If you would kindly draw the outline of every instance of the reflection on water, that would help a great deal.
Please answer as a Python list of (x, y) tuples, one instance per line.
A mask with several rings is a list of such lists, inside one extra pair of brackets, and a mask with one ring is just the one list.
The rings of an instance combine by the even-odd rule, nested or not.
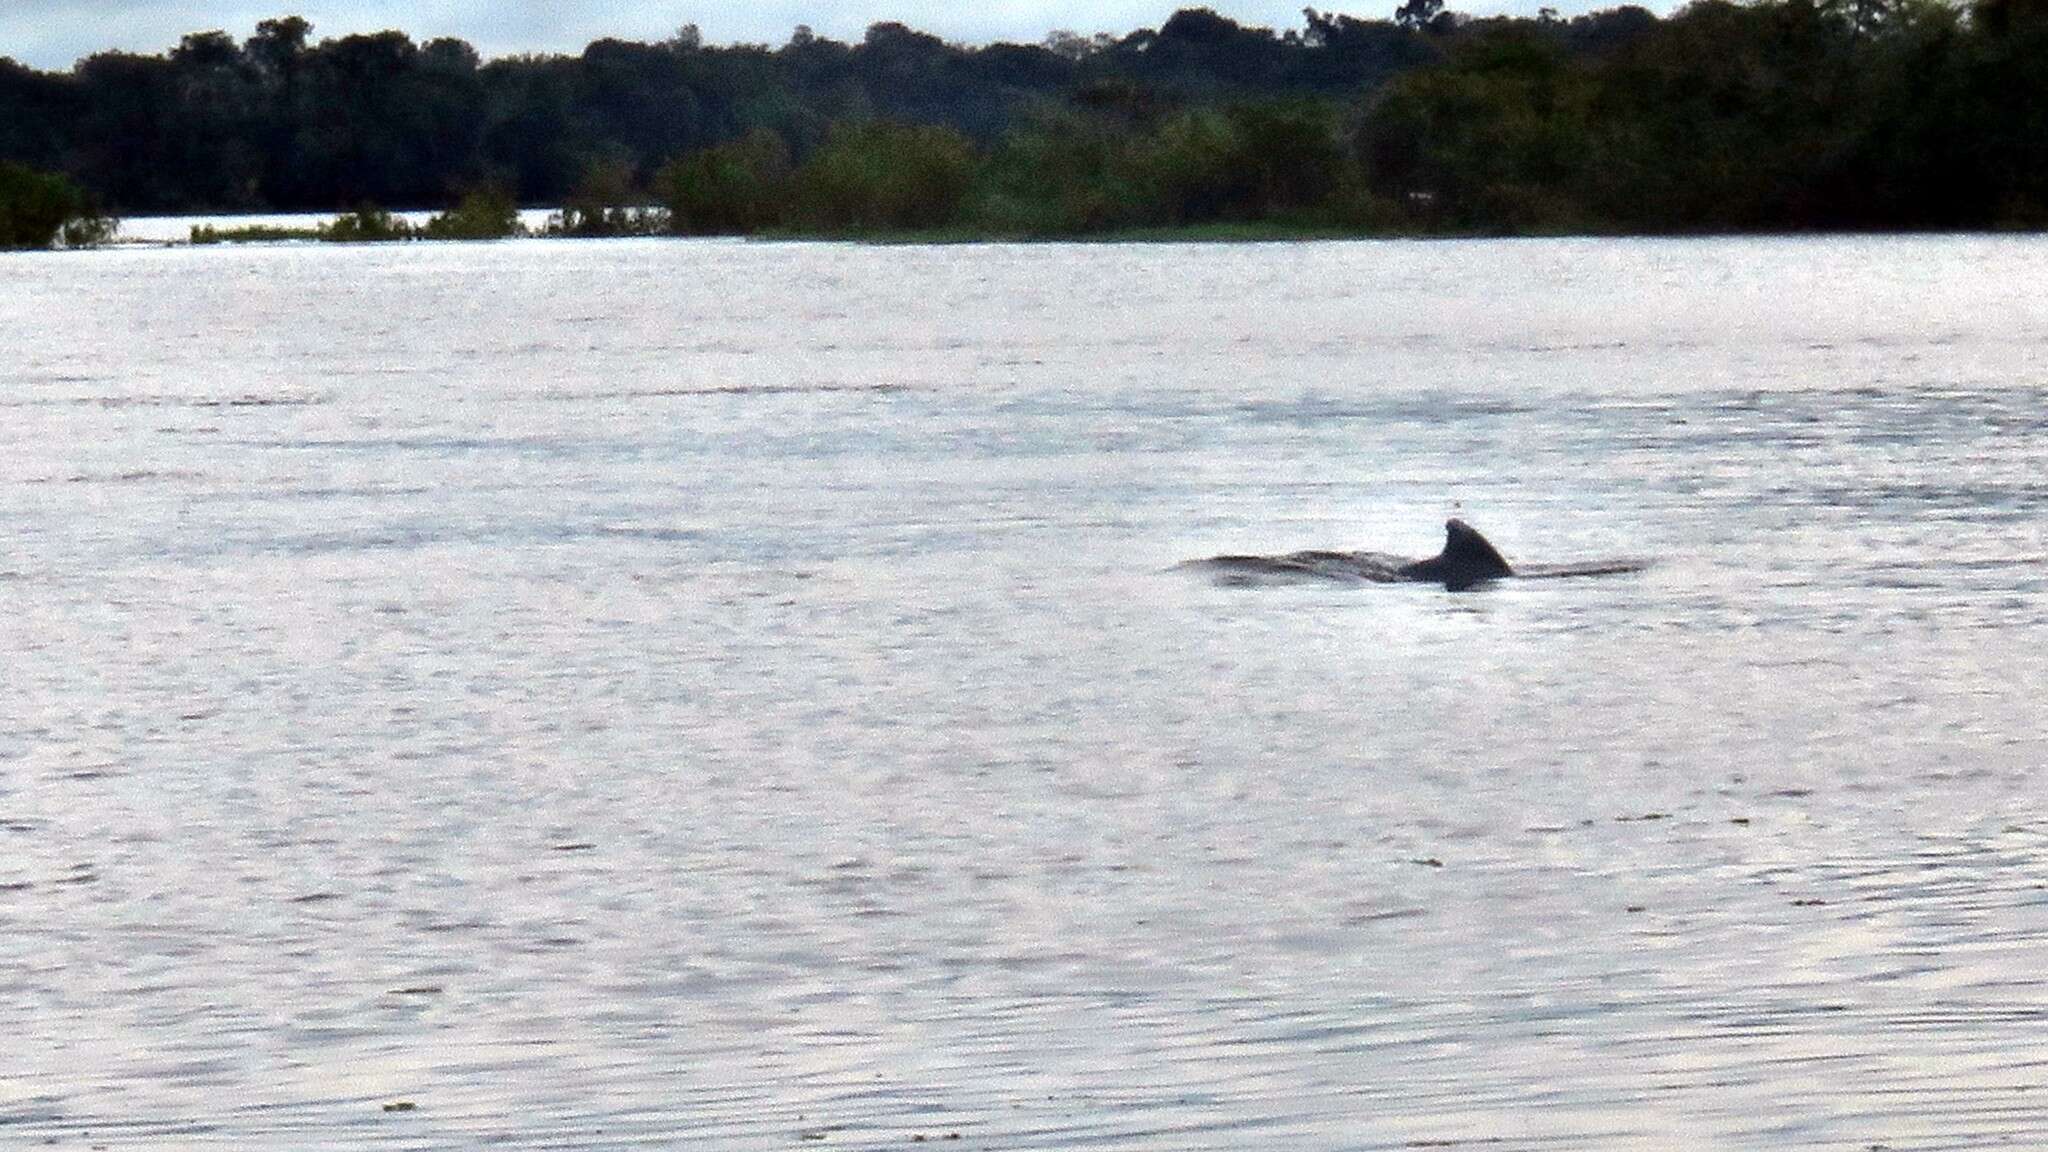
[[(1380, 1148), (1961, 1147), (2047, 1144), (2048, 989), (2037, 972), (2048, 921), (2039, 698), (2048, 681), (2043, 344), (2048, 246), (2030, 239), (908, 248), (640, 242), (114, 252), (0, 257), (0, 651), (0, 1144), (129, 1147), (861, 1147)], [(1368, 549), (1427, 556), (1455, 512), (1518, 559), (1655, 558), (1626, 577), (1501, 582), (1462, 596), (1420, 584), (1221, 587), (1174, 570), (1187, 557)]]

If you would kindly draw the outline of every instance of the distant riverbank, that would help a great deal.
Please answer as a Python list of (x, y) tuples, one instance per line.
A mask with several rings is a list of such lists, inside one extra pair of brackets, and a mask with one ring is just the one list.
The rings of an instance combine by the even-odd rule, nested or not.
[[(1081, 235), (1052, 235), (946, 228), (836, 233), (782, 230), (726, 238), (786, 241), (847, 241), (879, 244), (1070, 243), (1214, 243), (1427, 238), (1416, 232), (1367, 232), (1267, 222), (1120, 229)], [(217, 243), (292, 243), (325, 240), (343, 213), (263, 213), (144, 216), (120, 219), (109, 243), (116, 245), (157, 246)], [(562, 237), (560, 209), (537, 207), (518, 210), (518, 229), (510, 238)], [(436, 214), (426, 209), (389, 212), (389, 219), (414, 231), (423, 230)], [(373, 238), (368, 242), (406, 242), (410, 235)], [(651, 230), (643, 235), (670, 236), (665, 230)]]
[(988, 231), (962, 227), (844, 232), (773, 230), (746, 235), (684, 236), (658, 228), (607, 236), (576, 235), (563, 231), (559, 209), (531, 208), (518, 210), (518, 229), (502, 237), (434, 237), (424, 232), (434, 213), (423, 209), (389, 213), (389, 218), (407, 229), (395, 235), (333, 235), (334, 225), (350, 214), (315, 213), (217, 214), (123, 218), (107, 243), (116, 246), (194, 246), (338, 242), (399, 244), (438, 239), (653, 239), (839, 243), (875, 245), (1078, 244), (1247, 244), (1363, 241), (1460, 241), (1494, 239), (1694, 239), (1704, 237), (1752, 238), (1772, 236), (1967, 235), (2032, 234), (2033, 230), (1866, 230), (1661, 232), (1622, 234), (1594, 230), (1503, 236), (1482, 233), (1407, 229), (1355, 230), (1274, 222), (1236, 222), (1119, 229), (1079, 234), (1041, 234)]
[(100, 52), (65, 72), (0, 69), (0, 247), (94, 244), (102, 215), (407, 205), (446, 209), (424, 221), (340, 221), (332, 233), (207, 233), (203, 239), (482, 239), (514, 234), (513, 204), (560, 205), (560, 235), (785, 235), (951, 239), (1784, 234), (2048, 228), (2048, 149), (2037, 126), (2048, 103), (2048, 17), (2008, 0), (1939, 4), (1700, 0), (1663, 18), (1635, 4), (1567, 18), (1547, 7), (1531, 18), (1458, 14), (1438, 0), (1408, 0), (1386, 21), (1304, 11), (1300, 28), (1251, 27), (1198, 7), (1119, 37), (1052, 31), (1040, 44), (961, 45), (888, 22), (845, 44), (800, 27), (784, 45), (709, 45), (691, 28), (656, 44), (602, 38), (577, 55), (485, 59), (474, 46), (445, 37), (418, 43), (399, 30), (318, 40), (304, 18), (265, 20), (249, 38), (197, 31), (160, 55)]

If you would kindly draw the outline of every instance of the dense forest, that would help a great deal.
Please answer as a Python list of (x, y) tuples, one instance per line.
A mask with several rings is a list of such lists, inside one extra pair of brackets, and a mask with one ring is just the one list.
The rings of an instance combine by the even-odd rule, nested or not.
[(943, 230), (1044, 235), (1244, 222), (1344, 231), (1484, 233), (2035, 227), (2048, 217), (2048, 0), (1982, 0), (1963, 8), (1933, 0), (1700, 0), (1665, 18), (1631, 6), (1578, 17), (1465, 18), (1434, 0), (1408, 0), (1386, 21), (1306, 11), (1300, 29), (1252, 28), (1199, 8), (1119, 38), (1054, 32), (1037, 45), (956, 46), (895, 23), (875, 24), (856, 45), (798, 30), (781, 46), (706, 46), (691, 27), (654, 45), (601, 39), (578, 54), (485, 59), (459, 39), (415, 42), (399, 31), (318, 40), (297, 16), (266, 21), (243, 43), (222, 32), (195, 33), (161, 56), (104, 52), (52, 73), (0, 59), (0, 158), (16, 182), (47, 173), (117, 213), (447, 205), (476, 195), (570, 208), (582, 231), (658, 226), (681, 232)]

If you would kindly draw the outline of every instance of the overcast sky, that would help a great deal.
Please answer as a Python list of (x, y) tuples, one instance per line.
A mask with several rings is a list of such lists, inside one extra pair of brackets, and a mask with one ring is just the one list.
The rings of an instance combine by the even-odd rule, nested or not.
[[(65, 68), (83, 55), (110, 48), (159, 53), (188, 32), (221, 29), (242, 40), (261, 19), (299, 13), (314, 23), (314, 39), (396, 27), (421, 41), (444, 35), (467, 39), (488, 57), (519, 52), (577, 52), (591, 40), (607, 36), (643, 41), (664, 39), (685, 23), (697, 23), (708, 42), (783, 43), (798, 23), (837, 39), (855, 39), (875, 21), (895, 20), (951, 40), (980, 43), (998, 40), (1037, 42), (1051, 29), (1122, 34), (1138, 27), (1157, 27), (1176, 7), (1193, 6), (1193, 0), (984, 0), (969, 4), (939, 0), (769, 0), (744, 4), (678, 0), (414, 0), (314, 0), (295, 4), (285, 0), (0, 0), (0, 54), (40, 68)], [(1241, 22), (1286, 29), (1300, 27), (1303, 0), (1218, 0), (1207, 5)], [(1477, 14), (1508, 11), (1531, 14), (1547, 0), (1450, 0), (1449, 8)], [(1309, 6), (1373, 19), (1388, 17), (1401, 0), (1382, 0), (1377, 4), (1323, 3)], [(1567, 13), (1618, 6), (1623, 0), (1564, 2), (1552, 5)]]

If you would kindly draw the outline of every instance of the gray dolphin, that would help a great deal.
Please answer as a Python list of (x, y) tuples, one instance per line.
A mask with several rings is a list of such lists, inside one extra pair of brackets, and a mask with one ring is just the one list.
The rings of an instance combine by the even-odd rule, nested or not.
[(1503, 578), (1547, 578), (1607, 575), (1642, 571), (1649, 563), (1635, 558), (1561, 564), (1511, 565), (1491, 542), (1462, 519), (1447, 520), (1445, 546), (1437, 556), (1420, 560), (1374, 552), (1306, 551), (1269, 556), (1222, 555), (1184, 565), (1212, 573), (1221, 584), (1241, 585), (1316, 579), (1374, 583), (1413, 582), (1437, 583), (1452, 591), (1462, 591)]

